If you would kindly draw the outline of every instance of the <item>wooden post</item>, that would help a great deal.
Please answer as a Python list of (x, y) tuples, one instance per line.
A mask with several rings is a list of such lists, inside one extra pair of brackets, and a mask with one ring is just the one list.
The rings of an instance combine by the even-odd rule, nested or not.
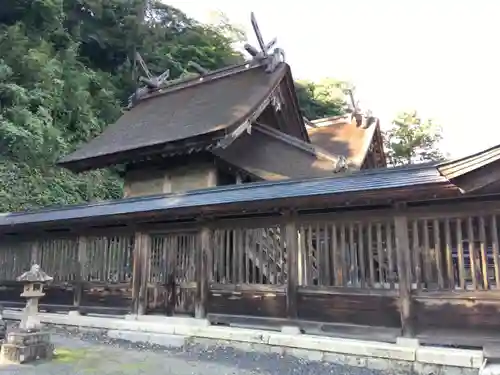
[(31, 245), (31, 264), (39, 264), (40, 266), (40, 261), (41, 261), (39, 253), (39, 242), (38, 240), (34, 240)]
[(145, 315), (147, 308), (147, 286), (149, 275), (149, 252), (150, 239), (149, 235), (141, 232), (136, 232), (135, 237), (134, 249), (132, 285), (132, 314)]
[(286, 297), (287, 305), (287, 317), (290, 319), (297, 319), (298, 315), (297, 306), (298, 267), (298, 258), (299, 240), (296, 219), (295, 215), (287, 214), (287, 220), (285, 226), (285, 239), (287, 255), (287, 272), (288, 276), (287, 281)]
[(408, 230), (408, 224), (407, 217), (399, 215), (394, 218), (395, 226), (396, 249), (399, 280), (400, 315), (401, 319), (402, 333), (403, 337), (412, 337), (415, 335), (411, 307), (411, 271), (410, 252)]
[(76, 261), (75, 273), (74, 296), (74, 304), (75, 310), (79, 311), (81, 307), (83, 297), (84, 287), (83, 289), (84, 281), (84, 276), (86, 267), (87, 259), (87, 254), (86, 256), (87, 248), (87, 242), (88, 240), (86, 236), (79, 236), (78, 241), (78, 253)]
[(145, 233), (141, 233), (142, 240), (141, 241), (141, 246), (140, 250), (141, 254), (141, 283), (139, 293), (139, 298), (138, 315), (144, 315), (147, 313), (148, 301), (148, 286), (151, 267), (151, 238), (149, 234)]
[(196, 282), (197, 286), (196, 293), (195, 318), (205, 319), (208, 310), (209, 282), (209, 260), (212, 259), (213, 247), (212, 236), (212, 232), (209, 226), (205, 224), (201, 229), (200, 234), (200, 247), (196, 255)]

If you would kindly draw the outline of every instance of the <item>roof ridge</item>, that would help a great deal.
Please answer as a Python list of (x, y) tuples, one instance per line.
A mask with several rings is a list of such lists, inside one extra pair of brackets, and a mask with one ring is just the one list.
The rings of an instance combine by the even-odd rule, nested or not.
[(311, 155), (323, 157), (332, 161), (337, 162), (343, 157), (338, 155), (332, 154), (318, 146), (311, 143), (307, 143), (297, 138), (270, 127), (264, 124), (259, 123), (255, 122), (255, 128), (263, 133), (271, 136), (276, 139), (277, 139), (311, 154)]
[(332, 116), (328, 117), (321, 118), (313, 120), (309, 120), (311, 123), (315, 125), (319, 128), (318, 124), (321, 123), (333, 122), (345, 119), (347, 119), (350, 117), (352, 117), (352, 114), (348, 113), (348, 114)]
[[(204, 75), (200, 75), (188, 78), (172, 80), (173, 81), (167, 81), (165, 86), (160, 87), (143, 96), (136, 105), (144, 102), (150, 99), (169, 94), (178, 90), (194, 87), (200, 85), (241, 73), (254, 69), (265, 67), (262, 63), (255, 63), (251, 61), (247, 61), (244, 63), (230, 66), (211, 71)], [(129, 110), (133, 109), (135, 106), (132, 106)]]

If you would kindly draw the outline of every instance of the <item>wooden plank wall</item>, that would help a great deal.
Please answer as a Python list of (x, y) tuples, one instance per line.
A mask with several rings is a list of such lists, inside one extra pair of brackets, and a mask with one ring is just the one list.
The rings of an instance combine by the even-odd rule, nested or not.
[(0, 299), (5, 306), (18, 307), (24, 305), (24, 301), (19, 295), (22, 287), (15, 282), (16, 278), (36, 263), (40, 265), (44, 271), (54, 278), (53, 282), (45, 288), (46, 296), (41, 299), (42, 307), (50, 311), (55, 310), (71, 310), (110, 312), (130, 312), (131, 300), (132, 258), (134, 242), (134, 235), (84, 236), (53, 236), (41, 239), (31, 239), (25, 240), (14, 238), (0, 242), (1, 282)]
[(283, 241), (281, 235), (284, 229), (278, 224), (272, 224), (261, 227), (242, 227), (228, 228), (214, 227), (212, 239), (213, 243), (212, 247), (213, 251), (208, 264), (208, 278), (210, 286), (208, 300), (208, 312), (215, 314), (248, 315), (261, 317), (282, 318), (286, 317), (286, 303), (287, 259)]
[(191, 227), (152, 228), (139, 232), (99, 233), (80, 235), (52, 235), (42, 238), (4, 236), (0, 242), (0, 304), (21, 306), (20, 287), (13, 280), (36, 262), (54, 279), (42, 301), (48, 308), (106, 312), (180, 314), (243, 317), (274, 319), (281, 324), (286, 320), (374, 326), (400, 329), (403, 335), (412, 336), (437, 330), (471, 330), (488, 332), (500, 328), (499, 205), (491, 204), (481, 208), (454, 204), (444, 208), (429, 206), (418, 210), (399, 207), (389, 211), (369, 211), (322, 215), (299, 215), (289, 212), (277, 218), (215, 221), (201, 221)]
[(412, 258), (411, 270), (413, 303), (413, 312), (417, 331), (424, 332), (437, 329), (460, 331), (469, 330), (491, 332), (500, 328), (500, 294), (498, 226), (499, 216), (495, 213), (480, 215), (472, 215), (465, 213), (453, 213), (411, 219), (409, 230)]
[(298, 315), (299, 319), (320, 321), (333, 323), (366, 324), (389, 327), (399, 327), (401, 322), (398, 304), (397, 273), (397, 254), (395, 250), (394, 221), (389, 219), (381, 221), (359, 220), (333, 220), (325, 217), (323, 220), (303, 220), (299, 227), (299, 263)]

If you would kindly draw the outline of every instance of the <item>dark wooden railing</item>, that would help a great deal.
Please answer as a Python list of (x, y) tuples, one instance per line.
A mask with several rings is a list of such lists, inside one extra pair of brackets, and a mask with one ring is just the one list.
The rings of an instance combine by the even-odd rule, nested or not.
[(329, 325), (357, 325), (395, 329), (406, 336), (427, 335), (434, 330), (475, 331), (491, 331), (500, 328), (499, 228), (500, 202), (483, 206), (457, 203), (449, 206), (431, 206), (380, 211), (355, 211), (317, 215), (299, 215), (293, 212), (269, 218), (200, 221), (189, 226), (142, 227), (140, 231), (136, 229), (46, 236), (42, 238), (8, 235), (0, 237), (0, 298), (5, 306), (21, 306), (20, 289), (14, 279), (36, 261), (54, 280), (42, 302), (42, 308), (50, 310), (69, 310), (134, 313), (190, 314), (220, 323), (253, 321), (262, 324), (320, 324), (323, 328)]

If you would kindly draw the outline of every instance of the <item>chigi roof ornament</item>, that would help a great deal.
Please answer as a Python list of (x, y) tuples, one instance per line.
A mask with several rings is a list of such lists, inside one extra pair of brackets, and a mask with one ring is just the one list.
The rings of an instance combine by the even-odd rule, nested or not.
[(359, 101), (355, 100), (354, 95), (354, 88), (351, 87), (344, 90), (344, 93), (349, 96), (350, 101), (348, 104), (348, 108), (347, 112), (348, 112), (356, 119), (357, 125), (366, 129), (367, 128), (379, 120), (375, 117), (374, 117), (371, 110), (367, 110), (365, 111), (361, 110), (359, 105)]
[(277, 41), (277, 38), (273, 38), (270, 42), (266, 44), (261, 33), (254, 13), (252, 11), (251, 16), (251, 22), (260, 48), (260, 52), (258, 49), (247, 43), (244, 46), (245, 50), (252, 56), (252, 60), (256, 62), (264, 62), (266, 66), (266, 72), (273, 72), (279, 63), (285, 61), (285, 55), (284, 50), (280, 48), (275, 48), (271, 53), (270, 51), (275, 45)]
[[(211, 72), (207, 69), (193, 61), (189, 61), (187, 68), (181, 76), (173, 80), (169, 80), (170, 74), (170, 70), (168, 69), (158, 76), (153, 76), (150, 72), (146, 64), (138, 52), (135, 54), (136, 61), (143, 71), (144, 75), (139, 77), (139, 81), (145, 85), (141, 87), (138, 87), (135, 91), (129, 98), (128, 109), (132, 108), (136, 104), (142, 99), (148, 96), (152, 92), (159, 89), (164, 88), (172, 84), (199, 76), (203, 76)], [(196, 72), (190, 72), (189, 68), (190, 68)]]
[(151, 91), (157, 89), (161, 86), (166, 82), (170, 74), (170, 70), (168, 69), (158, 76), (153, 76), (149, 70), (146, 64), (139, 53), (137, 51), (135, 54), (135, 59), (141, 68), (145, 76), (140, 76), (139, 81), (145, 84), (145, 86), (137, 88), (135, 92), (129, 97), (129, 101), (128, 108), (132, 107), (146, 95)]

